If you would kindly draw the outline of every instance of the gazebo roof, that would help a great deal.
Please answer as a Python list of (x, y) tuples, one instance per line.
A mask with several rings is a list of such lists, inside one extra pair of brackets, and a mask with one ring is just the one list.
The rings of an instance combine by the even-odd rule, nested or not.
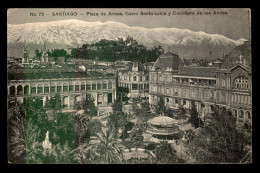
[(170, 125), (177, 124), (178, 121), (169, 117), (165, 116), (158, 116), (160, 117), (156, 117), (152, 119), (151, 119), (147, 122), (148, 124), (157, 125), (165, 126)]

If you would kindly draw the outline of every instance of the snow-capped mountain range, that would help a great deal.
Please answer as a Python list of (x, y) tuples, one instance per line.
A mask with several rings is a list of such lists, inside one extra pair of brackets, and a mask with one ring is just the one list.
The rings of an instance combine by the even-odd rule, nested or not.
[(72, 20), (65, 20), (46, 22), (29, 23), (14, 25), (8, 23), (8, 33), (7, 37), (8, 45), (8, 56), (21, 56), (25, 45), (26, 44), (28, 48), (32, 50), (43, 47), (44, 42), (50, 49), (75, 47), (87, 43), (89, 44), (94, 43), (102, 39), (112, 40), (116, 40), (120, 37), (127, 38), (127, 36), (133, 37), (138, 43), (150, 48), (160, 45), (167, 51), (170, 51), (186, 58), (209, 57), (209, 51), (211, 51), (213, 56), (218, 57), (228, 53), (232, 49), (237, 46), (242, 44), (246, 39), (242, 38), (238, 40), (233, 40), (222, 35), (216, 34), (208, 34), (204, 32), (195, 32), (187, 29), (167, 28), (154, 28), (132, 27), (122, 23), (110, 21), (104, 22), (88, 22), (74, 19)]

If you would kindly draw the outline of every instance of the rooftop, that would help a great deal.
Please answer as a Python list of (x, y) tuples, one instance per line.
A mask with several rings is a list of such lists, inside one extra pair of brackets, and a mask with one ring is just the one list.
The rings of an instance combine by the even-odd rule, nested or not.
[(203, 77), (216, 77), (216, 71), (219, 69), (216, 67), (179, 67), (179, 71), (178, 74), (186, 76), (190, 76)]
[(155, 63), (153, 67), (156, 69), (159, 68), (163, 70), (166, 70), (168, 68), (172, 68), (174, 70), (178, 69), (178, 68), (180, 61), (179, 56), (169, 52), (168, 52), (164, 54), (159, 57)]

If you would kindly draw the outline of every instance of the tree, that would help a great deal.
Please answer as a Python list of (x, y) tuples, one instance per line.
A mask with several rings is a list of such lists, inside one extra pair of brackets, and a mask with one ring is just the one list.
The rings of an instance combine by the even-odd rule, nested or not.
[(191, 108), (192, 106), (191, 111), (190, 115), (191, 113), (190, 122), (196, 127), (194, 128), (198, 128), (200, 125), (200, 121), (198, 115), (197, 109), (194, 101), (191, 102)]
[(40, 51), (37, 49), (36, 48), (35, 53), (36, 57), (39, 58), (42, 56), (42, 51)]
[(88, 57), (88, 50), (87, 49), (88, 45), (87, 44), (83, 44), (82, 47), (76, 48), (75, 54), (75, 58), (83, 59), (87, 59)]
[(176, 152), (176, 151), (167, 141), (163, 141), (159, 143), (161, 144), (156, 148), (155, 152), (156, 158), (156, 162), (160, 164), (167, 164), (178, 163), (178, 158)]
[(188, 145), (190, 154), (199, 162), (204, 163), (237, 163), (244, 157), (247, 152), (245, 148), (246, 142), (244, 134), (236, 128), (236, 120), (232, 115), (230, 110), (224, 110), (216, 111), (212, 114), (211, 119), (207, 123), (205, 127), (200, 129), (196, 135), (190, 140), (190, 144)]
[(163, 97), (159, 97), (159, 101), (157, 103), (155, 107), (155, 113), (161, 115), (166, 111), (166, 109), (164, 99)]
[(75, 126), (76, 134), (76, 142), (77, 146), (81, 145), (82, 143), (86, 142), (87, 138), (87, 133), (88, 129), (89, 119), (87, 115), (85, 114), (77, 114), (76, 117), (76, 122)]
[(51, 109), (56, 110), (56, 111), (61, 110), (62, 106), (61, 101), (61, 97), (59, 93), (55, 93), (54, 99), (53, 97), (50, 101), (50, 105)]
[(150, 106), (148, 101), (143, 102), (141, 104), (141, 108), (136, 111), (137, 123), (144, 127), (146, 130), (147, 126), (147, 121), (152, 118), (153, 118), (153, 117), (150, 110)]
[(142, 147), (144, 146), (142, 146), (144, 138), (143, 135), (142, 137), (143, 131), (141, 128), (142, 127), (138, 127), (134, 128), (131, 132), (130, 137), (131, 135), (131, 141), (135, 148)]
[(45, 106), (43, 106), (47, 109), (50, 109), (51, 107), (50, 101), (48, 97), (46, 97)]
[(100, 120), (96, 119), (92, 119), (88, 124), (87, 133), (87, 137), (89, 141), (91, 136), (96, 136), (97, 134), (103, 126), (103, 125)]
[(14, 117), (12, 121), (12, 122), (8, 125), (11, 126), (9, 133), (10, 133), (10, 140), (8, 143), (8, 148), (9, 152), (8, 157), (9, 162), (14, 163), (25, 163), (26, 161), (26, 130), (25, 121), (25, 117), (17, 116), (15, 117)]
[(127, 115), (123, 112), (122, 107), (123, 109), (122, 103), (118, 98), (112, 105), (112, 111), (114, 111), (110, 114), (108, 122), (109, 126), (110, 126), (116, 130), (116, 131), (120, 128), (122, 128), (122, 131), (124, 131), (124, 128), (128, 121), (127, 120)]
[[(93, 96), (91, 95), (87, 95), (86, 103), (85, 101), (83, 105), (84, 110), (84, 112), (86, 112), (89, 117), (93, 117), (97, 116), (98, 110), (97, 112), (97, 107), (96, 107), (94, 102), (95, 100)], [(85, 108), (84, 106), (85, 104), (86, 106)]]
[(75, 150), (74, 151), (76, 160), (80, 163), (85, 163), (104, 164), (119, 163), (123, 161), (123, 155), (122, 151), (115, 138), (115, 134), (114, 129), (110, 128), (106, 128), (102, 127), (102, 128), (98, 134), (90, 140), (89, 144), (84, 144), (79, 147)]

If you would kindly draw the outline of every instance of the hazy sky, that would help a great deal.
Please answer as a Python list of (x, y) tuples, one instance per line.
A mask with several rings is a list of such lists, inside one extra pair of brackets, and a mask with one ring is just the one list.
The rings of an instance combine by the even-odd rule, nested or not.
[[(166, 27), (170, 28), (174, 28), (189, 29), (193, 31), (203, 31), (210, 34), (220, 34), (232, 39), (236, 40), (241, 38), (250, 39), (251, 22), (250, 9), (169, 9), (171, 8), (163, 9), (157, 9), (153, 8), (149, 9), (86, 9), (83, 8), (79, 9), (54, 9), (56, 8), (49, 9), (45, 8), (41, 9), (37, 9), (9, 9), (7, 12), (7, 20), (8, 24), (19, 24), (33, 22), (41, 22), (61, 20), (72, 19), (77, 19), (86, 21), (90, 22), (97, 21), (105, 22), (106, 21), (115, 21), (119, 22), (124, 23), (130, 26), (137, 26), (151, 28)], [(70, 12), (78, 15), (74, 16), (53, 16), (52, 13), (54, 12)], [(167, 15), (140, 15), (141, 12), (166, 12)], [(109, 12), (117, 13), (122, 12), (124, 16), (120, 16), (114, 15), (108, 16)], [(214, 11), (218, 12), (222, 11), (228, 13), (226, 14), (214, 15), (213, 13)], [(100, 15), (96, 16), (86, 15), (87, 12), (97, 13)], [(125, 12), (134, 12), (139, 14), (137, 15), (126, 15)], [(34, 13), (38, 16), (30, 16), (30, 12)], [(39, 16), (39, 12), (43, 12), (45, 16)], [(186, 15), (191, 12), (193, 12), (197, 15)], [(105, 16), (101, 16), (101, 12), (108, 14)], [(202, 14), (198, 16), (198, 12), (202, 12)], [(206, 12), (212, 12), (209, 16)]]

